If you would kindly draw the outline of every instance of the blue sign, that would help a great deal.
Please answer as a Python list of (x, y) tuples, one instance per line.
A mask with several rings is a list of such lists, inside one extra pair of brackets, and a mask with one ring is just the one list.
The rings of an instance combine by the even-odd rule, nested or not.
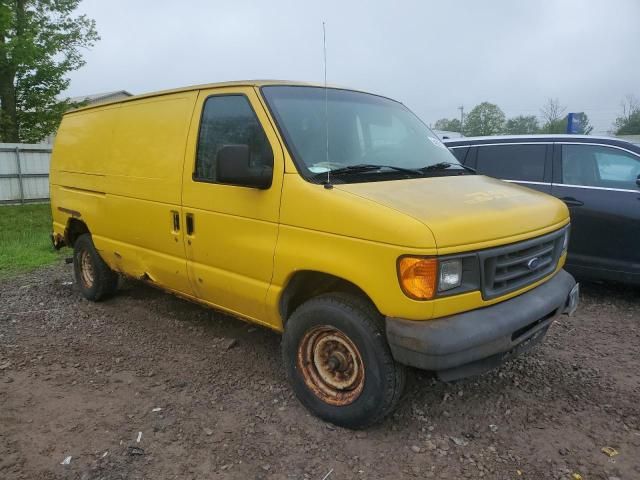
[(567, 125), (566, 134), (583, 134), (585, 127), (585, 116), (584, 112), (580, 112), (576, 113), (569, 113), (567, 116)]

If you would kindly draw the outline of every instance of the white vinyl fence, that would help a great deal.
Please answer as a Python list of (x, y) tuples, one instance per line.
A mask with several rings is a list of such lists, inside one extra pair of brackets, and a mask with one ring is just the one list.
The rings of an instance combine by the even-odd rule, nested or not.
[(49, 177), (51, 145), (43, 144), (18, 144), (0, 143), (0, 204), (11, 203), (22, 203), (38, 201), (44, 201), (49, 199)]

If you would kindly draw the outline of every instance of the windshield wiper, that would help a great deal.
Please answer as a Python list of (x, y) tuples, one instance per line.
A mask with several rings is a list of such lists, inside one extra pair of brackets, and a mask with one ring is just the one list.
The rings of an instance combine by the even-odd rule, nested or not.
[(462, 164), (456, 164), (448, 162), (441, 162), (424, 167), (423, 167), (418, 170), (425, 172), (442, 170), (446, 170), (450, 167), (455, 166), (469, 171), (476, 174), (476, 170), (471, 167), (466, 166)]
[(335, 175), (354, 174), (373, 171), (378, 171), (384, 169), (389, 169), (417, 176), (423, 175), (422, 171), (415, 169), (405, 168), (392, 165), (368, 164), (362, 163), (364, 164), (359, 164), (351, 165), (316, 174), (316, 176), (325, 175), (328, 173), (331, 175)]

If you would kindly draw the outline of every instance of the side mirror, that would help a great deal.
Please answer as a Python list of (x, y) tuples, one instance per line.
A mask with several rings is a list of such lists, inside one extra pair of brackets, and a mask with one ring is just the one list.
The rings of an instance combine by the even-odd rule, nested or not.
[(636, 182), (636, 184), (639, 188), (640, 186), (640, 173), (637, 177)]
[(264, 165), (256, 166), (250, 166), (250, 150), (248, 145), (226, 145), (218, 151), (216, 156), (217, 178), (220, 182), (260, 189), (267, 189), (271, 186), (273, 173), (273, 167)]

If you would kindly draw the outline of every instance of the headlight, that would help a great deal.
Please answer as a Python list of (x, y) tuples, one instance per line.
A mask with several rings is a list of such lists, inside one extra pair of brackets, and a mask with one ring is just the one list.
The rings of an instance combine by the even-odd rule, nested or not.
[(440, 262), (440, 270), (438, 286), (438, 291), (446, 291), (460, 286), (462, 281), (462, 261), (459, 259), (453, 259), (451, 260), (447, 260)]

